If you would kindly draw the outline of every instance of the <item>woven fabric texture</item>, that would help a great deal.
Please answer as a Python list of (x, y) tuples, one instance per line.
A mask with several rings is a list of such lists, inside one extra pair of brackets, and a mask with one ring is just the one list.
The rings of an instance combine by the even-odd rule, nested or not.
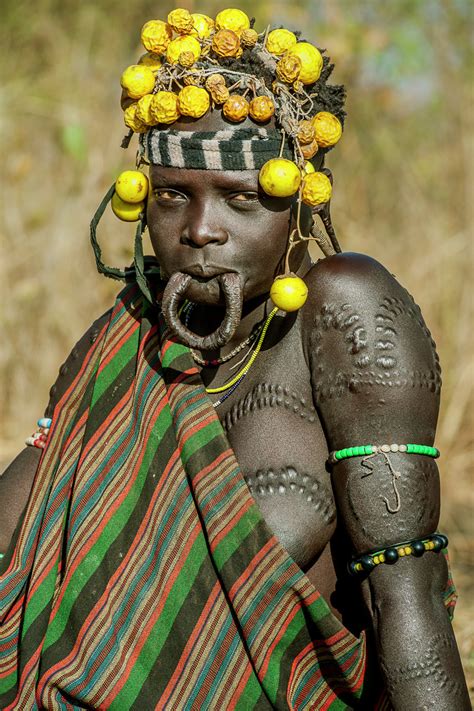
[(137, 285), (127, 285), (118, 298), (108, 323), (91, 347), (77, 377), (55, 409), (50, 436), (36, 476), (32, 494), (11, 547), (1, 563), (0, 592), (0, 708), (5, 709), (195, 709), (332, 709), (385, 707), (366, 669), (366, 637), (356, 638), (334, 617), (325, 601), (268, 528), (246, 484), (188, 350), (171, 339), (156, 308), (145, 310)]
[[(150, 163), (167, 167), (212, 170), (244, 170), (259, 169), (270, 159), (278, 157), (281, 144), (281, 132), (256, 127), (252, 129), (231, 128), (214, 132), (179, 131), (169, 129), (151, 129), (143, 136), (142, 143), (146, 158)], [(291, 151), (286, 143), (283, 154), (284, 158), (293, 158)]]

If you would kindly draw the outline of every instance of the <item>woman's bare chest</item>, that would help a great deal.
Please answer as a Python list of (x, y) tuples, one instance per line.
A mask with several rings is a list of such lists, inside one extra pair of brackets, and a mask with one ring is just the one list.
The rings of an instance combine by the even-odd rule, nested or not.
[(217, 410), (253, 497), (258, 505), (267, 524), (293, 558), (303, 570), (308, 570), (322, 552), (335, 530), (336, 512), (329, 476), (325, 468), (327, 445), (316, 410), (313, 405), (309, 373), (303, 360), (295, 356), (295, 349), (291, 350), (290, 370), (286, 349), (281, 348), (279, 353), (273, 355), (269, 368), (264, 360), (246, 377), (245, 385)]

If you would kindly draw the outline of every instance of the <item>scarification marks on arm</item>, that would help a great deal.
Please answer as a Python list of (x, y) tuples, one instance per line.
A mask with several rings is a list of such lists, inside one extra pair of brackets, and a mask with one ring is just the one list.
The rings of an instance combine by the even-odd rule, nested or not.
[[(369, 389), (374, 386), (402, 388), (425, 388), (434, 393), (439, 393), (441, 382), (439, 360), (431, 334), (425, 324), (419, 308), (406, 291), (407, 301), (397, 297), (384, 297), (373, 315), (376, 340), (368, 339), (366, 321), (348, 302), (341, 305), (324, 303), (314, 319), (311, 341), (311, 354), (315, 397), (318, 404), (329, 398), (335, 398)], [(428, 342), (432, 359), (432, 367), (419, 369), (405, 367), (400, 361), (399, 346), (398, 320), (403, 317), (407, 317), (416, 324), (424, 339)], [(344, 352), (350, 356), (345, 367), (338, 369), (331, 366), (333, 359), (327, 336), (331, 330), (340, 333), (344, 339)]]
[[(445, 695), (456, 697), (463, 696), (463, 688), (459, 682), (453, 679), (445, 662), (456, 649), (455, 643), (452, 634), (440, 633), (432, 638), (428, 646), (424, 650), (420, 644), (416, 650), (416, 656), (406, 663), (395, 668), (387, 663), (382, 656), (381, 664), (387, 683), (387, 689), (392, 696), (400, 686), (425, 682), (429, 684), (433, 699), (427, 699), (427, 703), (439, 701), (436, 695), (442, 689)], [(428, 708), (438, 708), (435, 706), (428, 706)]]

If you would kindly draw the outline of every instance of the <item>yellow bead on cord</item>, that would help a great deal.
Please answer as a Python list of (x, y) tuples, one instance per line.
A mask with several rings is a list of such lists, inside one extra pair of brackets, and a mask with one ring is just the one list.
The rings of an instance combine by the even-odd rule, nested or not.
[(223, 392), (230, 388), (248, 372), (256, 359), (261, 349), (266, 333), (273, 318), (279, 309), (278, 308), (274, 308), (269, 315), (263, 327), (254, 352), (248, 362), (232, 379), (222, 386), (215, 388), (206, 388), (206, 392), (209, 394), (215, 394)]

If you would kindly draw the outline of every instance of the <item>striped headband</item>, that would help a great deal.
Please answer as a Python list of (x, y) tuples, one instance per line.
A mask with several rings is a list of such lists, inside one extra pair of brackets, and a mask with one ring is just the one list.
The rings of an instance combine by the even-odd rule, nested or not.
[[(168, 167), (215, 170), (240, 170), (259, 169), (270, 159), (278, 156), (281, 144), (281, 131), (257, 128), (235, 129), (231, 128), (213, 132), (162, 130), (153, 128), (141, 137), (146, 159), (152, 164)], [(286, 143), (283, 157), (293, 159), (292, 151)]]

